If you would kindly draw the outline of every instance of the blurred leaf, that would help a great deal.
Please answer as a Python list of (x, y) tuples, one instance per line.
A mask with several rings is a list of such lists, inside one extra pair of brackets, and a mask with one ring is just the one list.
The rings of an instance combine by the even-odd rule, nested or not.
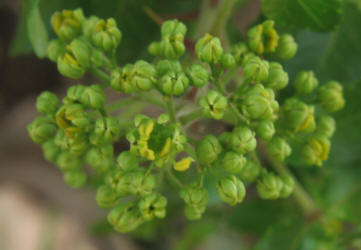
[(42, 58), (46, 56), (47, 55), (48, 37), (47, 31), (44, 24), (40, 14), (39, 8), (37, 7), (30, 12), (28, 17), (27, 19), (28, 35), (34, 49), (35, 54), (39, 57)]
[(301, 28), (310, 28), (317, 31), (326, 31), (333, 30), (340, 20), (342, 13), (342, 0), (262, 0), (262, 6), (263, 12), (267, 18), (275, 20), (279, 24)]

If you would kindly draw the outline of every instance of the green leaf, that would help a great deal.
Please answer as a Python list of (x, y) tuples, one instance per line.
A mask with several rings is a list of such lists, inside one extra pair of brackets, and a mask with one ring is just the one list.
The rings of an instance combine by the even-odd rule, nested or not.
[(39, 57), (42, 58), (46, 56), (47, 55), (48, 39), (48, 34), (40, 14), (39, 7), (35, 7), (29, 14), (27, 21), (27, 29), (29, 38), (32, 45), (34, 49), (35, 54)]
[(333, 30), (340, 21), (342, 14), (342, 0), (262, 0), (262, 6), (263, 12), (267, 18), (275, 20), (278, 24), (300, 28), (309, 28), (318, 31), (326, 31)]

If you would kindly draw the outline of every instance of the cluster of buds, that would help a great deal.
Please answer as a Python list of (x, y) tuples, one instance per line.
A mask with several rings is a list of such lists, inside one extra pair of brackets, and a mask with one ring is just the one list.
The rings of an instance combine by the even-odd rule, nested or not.
[[(281, 60), (291, 59), (297, 51), (297, 45), (290, 34), (278, 34), (273, 21), (269, 20), (250, 29), (248, 33), (248, 40), (234, 45), (229, 52), (224, 49), (219, 38), (207, 33), (195, 43), (195, 53), (198, 59), (194, 58), (182, 64), (180, 57), (187, 51), (184, 42), (187, 30), (185, 25), (177, 20), (165, 21), (161, 28), (161, 40), (150, 44), (149, 52), (157, 57), (152, 63), (141, 60), (121, 66), (117, 65), (114, 55), (122, 37), (114, 19), (104, 20), (94, 16), (86, 18), (81, 10), (56, 12), (52, 18), (52, 25), (58, 37), (49, 44), (48, 58), (57, 63), (60, 73), (68, 77), (78, 79), (88, 71), (105, 81), (101, 84), (71, 86), (61, 103), (53, 93), (46, 91), (38, 97), (36, 107), (41, 115), (28, 125), (28, 132), (34, 142), (42, 145), (45, 158), (59, 167), (63, 173), (65, 182), (75, 188), (84, 187), (89, 177), (96, 179), (96, 201), (101, 208), (109, 209), (108, 220), (115, 230), (124, 233), (137, 229), (143, 222), (165, 218), (168, 200), (162, 193), (164, 175), (178, 189), (180, 198), (184, 201), (184, 214), (190, 220), (200, 219), (206, 210), (211, 193), (203, 181), (213, 174), (217, 180), (214, 184), (220, 202), (235, 206), (244, 200), (250, 184), (255, 183), (260, 198), (272, 200), (291, 196), (295, 183), (294, 178), (289, 175), (278, 175), (267, 168), (272, 164), (286, 162), (292, 154), (300, 158), (305, 165), (321, 166), (328, 156), (336, 124), (330, 113), (340, 110), (345, 104), (341, 85), (333, 80), (321, 85), (312, 71), (300, 71), (292, 82), (294, 94), (280, 102), (277, 98), (279, 91), (287, 87), (290, 80), (282, 65), (278, 62), (267, 61), (267, 55), (273, 53)], [(154, 118), (141, 114), (132, 114), (135, 122), (130, 125), (111, 113), (112, 108), (106, 105), (105, 88), (132, 95), (128, 102), (136, 100), (140, 92), (148, 92), (163, 107), (167, 107), (167, 112)], [(187, 129), (192, 122), (212, 121), (212, 119), (232, 124), (233, 128), (216, 135), (204, 133), (198, 141), (196, 135)], [(120, 139), (126, 139), (130, 145), (129, 149), (119, 153), (114, 147)], [(188, 114), (182, 106), (190, 106), (191, 99), (194, 110)], [(186, 99), (187, 105), (179, 102)], [(190, 173), (196, 173), (194, 179)], [(233, 80), (233, 84), (226, 85)]]

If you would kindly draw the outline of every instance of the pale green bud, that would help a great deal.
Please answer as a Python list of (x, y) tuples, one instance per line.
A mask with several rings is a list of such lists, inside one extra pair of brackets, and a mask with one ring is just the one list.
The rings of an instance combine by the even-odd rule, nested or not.
[(70, 87), (69, 87), (67, 91), (67, 95), (65, 99), (62, 101), (66, 104), (69, 104), (77, 102), (81, 102), (80, 101), (84, 92), (87, 88), (86, 86), (82, 85), (74, 85)]
[(203, 137), (198, 143), (196, 147), (197, 160), (200, 164), (205, 165), (210, 164), (215, 161), (222, 150), (222, 146), (221, 145), (215, 136), (211, 135), (206, 135), (208, 136)]
[(226, 110), (228, 105), (228, 101), (227, 98), (217, 91), (213, 90), (210, 90), (206, 95), (200, 99), (200, 105), (203, 109), (205, 114), (208, 118), (212, 118), (218, 120), (222, 119)]
[(255, 137), (255, 133), (250, 129), (246, 127), (236, 127), (233, 131), (231, 136), (230, 139), (230, 145), (231, 149), (240, 154), (245, 154), (245, 153), (253, 151), (256, 147), (257, 146), (257, 142)]
[(187, 27), (181, 22), (175, 19), (173, 20), (168, 20), (164, 22), (163, 23), (161, 27), (161, 32), (162, 38), (170, 36), (173, 36), (177, 35), (185, 37), (187, 31)]
[(268, 78), (266, 82), (266, 86), (275, 90), (280, 90), (284, 88), (288, 85), (289, 78), (287, 72), (284, 71), (282, 66), (278, 63), (274, 62), (271, 62), (269, 65), (269, 73)]
[(203, 187), (197, 186), (199, 185), (193, 184), (195, 185), (191, 185), (186, 188), (181, 190), (180, 193), (180, 197), (184, 200), (187, 205), (193, 207), (202, 208), (206, 206), (208, 202), (209, 198), (209, 196), (207, 190)]
[(151, 64), (143, 60), (138, 60), (134, 65), (131, 70), (130, 83), (134, 90), (139, 91), (148, 91), (152, 89), (154, 85), (157, 81), (156, 79), (157, 73), (155, 67)]
[(41, 93), (37, 99), (36, 103), (36, 107), (39, 113), (44, 114), (54, 114), (57, 110), (59, 106), (59, 102), (57, 96), (51, 92), (49, 91), (45, 91)]
[(143, 216), (141, 214), (136, 204), (134, 203), (130, 203), (126, 204), (121, 204), (112, 209), (108, 215), (107, 219), (109, 223), (113, 226), (115, 230), (121, 233), (125, 233), (130, 232), (134, 230), (140, 225), (144, 222)]
[(236, 205), (237, 203), (241, 203), (245, 196), (246, 192), (245, 187), (241, 180), (239, 180), (236, 176), (232, 175), (230, 175), (230, 176), (222, 178), (222, 179), (218, 181), (216, 186), (218, 195), (222, 201), (223, 201), (232, 206)]
[(79, 188), (83, 187), (86, 183), (87, 177), (86, 172), (85, 174), (83, 170), (69, 170), (71, 171), (66, 171), (64, 174), (64, 179), (65, 183), (69, 185), (71, 187), (76, 189)]
[(79, 170), (79, 169), (82, 165), (83, 164), (81, 158), (71, 153), (67, 152), (61, 152), (58, 157), (57, 160), (57, 164), (61, 170), (65, 172), (68, 171), (75, 170)]
[(90, 149), (86, 155), (85, 158), (86, 162), (96, 171), (100, 173), (102, 173), (108, 170), (114, 166), (115, 164), (114, 160), (113, 155), (114, 150), (112, 145), (110, 144), (111, 145), (106, 145)]
[(80, 39), (74, 39), (67, 48), (71, 53), (80, 65), (86, 68), (90, 67), (91, 63), (91, 49), (87, 43), (84, 40)]
[(141, 213), (146, 221), (149, 221), (156, 217), (157, 218), (161, 218), (159, 219), (165, 218), (166, 214), (167, 199), (163, 196), (157, 193), (153, 193), (149, 195), (144, 197), (139, 201), (138, 206)]
[(243, 168), (247, 161), (245, 157), (244, 156), (234, 152), (230, 151), (228, 152), (226, 152), (220, 163), (222, 168), (226, 171), (232, 174), (237, 174), (241, 172)]
[(53, 120), (49, 117), (37, 117), (36, 119), (27, 126), (27, 130), (30, 137), (35, 143), (43, 143), (52, 138), (55, 134), (57, 128)]
[(236, 61), (232, 54), (228, 53), (223, 53), (221, 57), (220, 62), (221, 66), (225, 69), (228, 69), (234, 67), (236, 63)]
[(118, 140), (120, 135), (120, 126), (118, 121), (115, 117), (111, 116), (107, 116), (109, 117), (101, 118), (97, 119), (95, 123), (94, 129), (94, 133), (98, 136), (102, 138), (105, 142), (112, 142)]
[(185, 216), (186, 216), (188, 220), (197, 220), (201, 219), (203, 213), (205, 212), (206, 206), (196, 207), (191, 206), (187, 205), (184, 210)]
[(106, 96), (105, 95), (104, 90), (100, 85), (95, 84), (85, 88), (84, 91), (81, 96), (80, 101), (83, 104), (88, 107), (96, 109), (100, 109), (104, 107), (105, 103)]
[(85, 18), (84, 17), (83, 11), (81, 9), (77, 9), (73, 11), (71, 10), (64, 10), (61, 12), (55, 12), (51, 18), (51, 23), (54, 30), (60, 39), (66, 42), (69, 42), (75, 38), (81, 35), (82, 31), (82, 24)]
[(58, 111), (56, 115), (56, 122), (59, 127), (65, 129), (69, 128), (74, 126), (80, 128), (86, 128), (89, 126), (90, 122), (87, 114), (85, 110), (84, 109), (83, 105), (79, 104), (69, 104), (61, 107)]
[(155, 176), (150, 174), (145, 174), (145, 171), (141, 170), (137, 170), (139, 171), (132, 172), (128, 174), (127, 173), (129, 180), (130, 186), (129, 188), (131, 193), (135, 195), (145, 196), (151, 194), (156, 186), (157, 185)]
[(241, 172), (239, 175), (242, 181), (249, 183), (255, 181), (259, 175), (261, 171), (261, 166), (257, 163), (253, 161), (249, 160), (247, 160), (246, 163)]
[(92, 43), (97, 47), (106, 51), (114, 53), (116, 49), (120, 43), (122, 35), (120, 31), (117, 27), (116, 22), (114, 18), (110, 18), (106, 20), (100, 19), (97, 20), (95, 19), (89, 21), (87, 29), (90, 30), (86, 32), (91, 38)]
[(207, 33), (202, 38), (198, 40), (195, 46), (195, 51), (199, 60), (209, 63), (213, 63), (213, 64), (217, 63), (220, 59), (223, 53), (223, 48), (222, 48), (220, 39), (218, 37), (214, 37), (211, 35)]
[(292, 150), (290, 146), (285, 139), (278, 137), (273, 137), (271, 141), (267, 144), (267, 151), (270, 156), (274, 159), (278, 161), (283, 162), (287, 156), (288, 157), (292, 152)]
[(345, 104), (345, 101), (343, 95), (343, 89), (341, 85), (338, 82), (334, 81), (330, 81), (320, 87), (318, 94), (318, 99), (320, 104), (322, 108), (328, 112), (335, 112), (343, 108)]
[(61, 151), (61, 148), (55, 144), (56, 143), (52, 140), (50, 140), (42, 144), (42, 148), (45, 159), (46, 159), (50, 162), (55, 163), (57, 158)]
[(321, 166), (324, 161), (328, 159), (329, 152), (330, 150), (331, 144), (328, 138), (322, 135), (315, 135), (310, 138), (307, 141), (302, 147), (301, 151), (301, 155), (304, 162), (308, 165), (314, 165)]
[(318, 133), (324, 135), (328, 138), (331, 138), (333, 135), (335, 131), (336, 127), (336, 123), (333, 117), (327, 115), (323, 115), (317, 120), (317, 124), (316, 133)]
[(162, 53), (162, 49), (161, 42), (152, 42), (148, 47), (148, 52), (152, 55), (161, 55)]
[(294, 189), (294, 184), (295, 186), (294, 180), (291, 176), (285, 175), (279, 177), (281, 178), (283, 184), (280, 193), (280, 198), (285, 198), (289, 197), (292, 193)]
[(188, 71), (188, 75), (192, 83), (195, 87), (201, 87), (205, 85), (208, 81), (209, 79), (209, 74), (206, 68), (200, 64), (193, 64), (189, 69)]
[(158, 76), (163, 76), (169, 72), (181, 72), (182, 70), (182, 68), (180, 62), (176, 60), (161, 60), (157, 63), (156, 68), (156, 69)]
[(244, 76), (246, 80), (250, 80), (256, 82), (263, 82), (267, 80), (269, 73), (269, 64), (267, 61), (263, 60), (256, 56), (249, 58), (245, 64), (244, 69), (243, 67)]
[(245, 56), (245, 55), (248, 51), (247, 45), (243, 43), (237, 43), (239, 44), (235, 44), (232, 48), (232, 54), (235, 59), (237, 64), (241, 64), (242, 63)]
[(118, 68), (114, 69), (111, 73), (110, 80), (110, 84), (111, 88), (117, 91), (122, 91), (125, 93), (131, 93), (133, 90), (133, 88), (130, 81), (131, 71), (132, 65), (130, 64), (126, 64), (122, 69)]
[(262, 177), (257, 183), (257, 190), (260, 197), (260, 198), (268, 200), (274, 200), (279, 198), (283, 187), (283, 183), (280, 177), (277, 176), (272, 173), (266, 173), (266, 174), (262, 176)]
[(176, 59), (183, 55), (186, 49), (183, 41), (184, 37), (182, 35), (176, 34), (178, 35), (164, 37), (160, 43), (160, 47), (162, 52), (162, 55), (170, 59)]
[(56, 62), (60, 56), (62, 56), (67, 52), (66, 48), (66, 44), (62, 41), (58, 39), (54, 39), (49, 43), (47, 51), (48, 57), (51, 61)]
[(262, 139), (267, 141), (271, 139), (273, 139), (272, 138), (276, 131), (273, 122), (269, 120), (262, 120), (264, 121), (260, 121), (258, 125), (257, 124), (256, 132), (258, 136)]
[(176, 72), (169, 72), (163, 76), (160, 81), (160, 87), (163, 93), (167, 95), (174, 95), (178, 96), (183, 94), (188, 87), (189, 85), (189, 80), (187, 76), (182, 72), (174, 73)]
[(249, 47), (254, 51), (259, 54), (263, 54), (265, 52), (269, 53), (271, 52), (275, 52), (276, 48), (278, 44), (279, 37), (277, 32), (274, 28), (274, 21), (272, 20), (268, 20), (250, 29), (247, 34), (248, 36), (249, 43)]
[(297, 43), (295, 42), (293, 36), (289, 34), (284, 34), (282, 35), (281, 35), (276, 49), (276, 53), (279, 58), (285, 60), (292, 59), (290, 58), (294, 57), (297, 51), (298, 47)]
[(63, 55), (58, 57), (57, 64), (58, 69), (61, 74), (65, 76), (70, 78), (77, 79), (81, 78), (85, 73), (85, 68), (81, 65), (79, 63), (75, 58), (74, 56), (69, 53), (67, 53)]
[(139, 167), (139, 158), (129, 151), (123, 151), (122, 154), (121, 152), (117, 158), (117, 164), (119, 168), (126, 172), (136, 169)]
[(299, 94), (307, 94), (311, 93), (314, 89), (316, 89), (318, 85), (318, 81), (316, 77), (315, 76), (313, 71), (302, 71), (298, 73), (293, 84), (296, 89), (296, 92)]
[(108, 208), (113, 207), (118, 204), (120, 198), (118, 194), (111, 188), (107, 185), (102, 185), (104, 186), (100, 186), (97, 190), (96, 197), (96, 201), (98, 205), (102, 208)]

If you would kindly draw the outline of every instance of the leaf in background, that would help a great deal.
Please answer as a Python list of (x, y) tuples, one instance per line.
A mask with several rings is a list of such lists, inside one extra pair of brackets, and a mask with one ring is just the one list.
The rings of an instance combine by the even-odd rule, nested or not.
[(28, 17), (27, 20), (27, 29), (29, 38), (32, 45), (34, 49), (35, 54), (39, 57), (42, 58), (46, 56), (47, 54), (48, 38), (48, 34), (40, 14), (39, 8), (37, 7), (30, 12)]
[(294, 26), (298, 28), (310, 28), (317, 31), (326, 31), (333, 30), (339, 22), (342, 15), (342, 0), (262, 0), (262, 6), (263, 12), (267, 18), (274, 19), (278, 24), (289, 26)]

